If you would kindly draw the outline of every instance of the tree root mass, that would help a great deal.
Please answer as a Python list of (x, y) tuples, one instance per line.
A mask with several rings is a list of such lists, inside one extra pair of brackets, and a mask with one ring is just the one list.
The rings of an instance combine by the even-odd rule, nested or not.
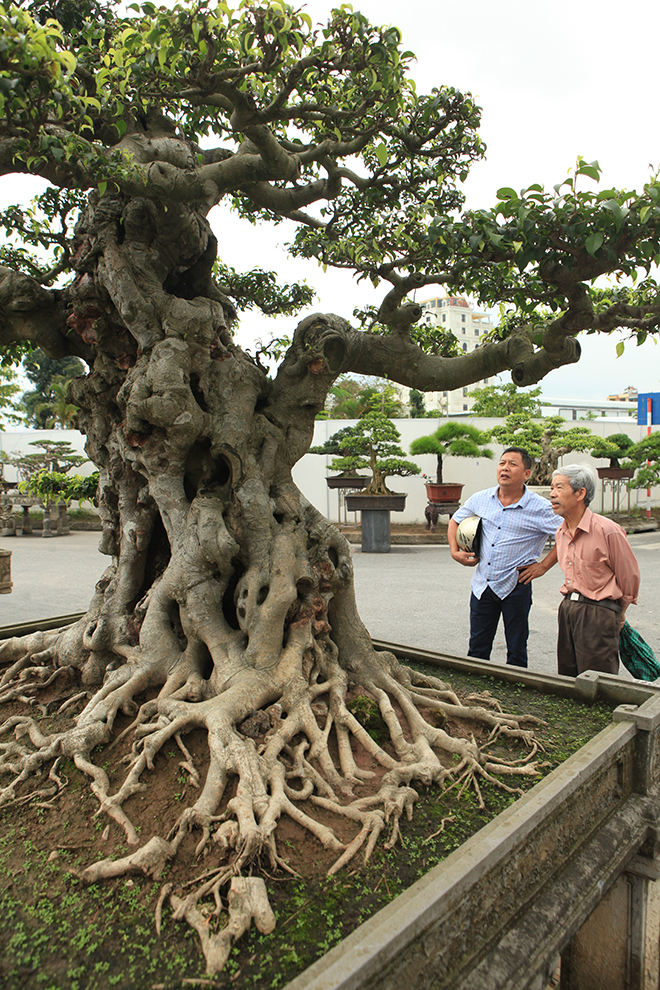
[[(7, 641), (1, 649), (6, 671), (1, 698), (14, 712), (0, 726), (1, 807), (11, 809), (29, 801), (56, 811), (58, 794), (68, 785), (60, 764), (67, 757), (85, 774), (98, 805), (96, 816), (116, 823), (105, 832), (114, 839), (114, 853), (82, 870), (79, 878), (88, 883), (140, 873), (161, 884), (155, 922), (158, 931), (168, 920), (162, 910), (169, 906), (173, 920), (185, 920), (198, 934), (209, 975), (222, 969), (233, 943), (254, 923), (264, 933), (275, 926), (262, 876), (295, 874), (289, 851), (292, 843), (316, 846), (314, 856), (332, 876), (359, 856), (368, 861), (378, 841), (393, 849), (423, 787), (473, 791), (482, 807), (481, 784), (486, 780), (508, 792), (519, 793), (515, 779), (539, 775), (539, 756), (530, 719), (508, 716), (488, 694), (459, 699), (447, 684), (399, 665), (391, 654), (377, 652), (363, 639), (361, 658), (349, 675), (337, 662), (337, 650), (326, 629), (314, 638), (311, 620), (294, 625), (276, 670), (247, 669), (216, 695), (192, 700), (180, 690), (169, 694), (152, 683), (147, 689), (139, 662), (108, 671), (103, 687), (80, 692), (81, 675), (55, 678), (59, 642), (72, 640), (72, 628), (44, 634), (51, 642), (44, 652), (44, 638)], [(527, 752), (521, 759), (502, 760), (496, 740), (515, 740)], [(166, 866), (177, 861), (177, 884), (161, 882)], [(38, 665), (16, 661), (18, 653), (38, 659)], [(48, 674), (44, 668), (43, 652), (52, 657)], [(362, 723), (381, 726), (370, 734)]]

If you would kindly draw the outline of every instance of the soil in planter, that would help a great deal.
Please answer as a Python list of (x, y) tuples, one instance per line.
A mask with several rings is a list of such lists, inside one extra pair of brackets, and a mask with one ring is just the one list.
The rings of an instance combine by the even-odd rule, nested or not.
[[(484, 784), (485, 811), (479, 808), (473, 792), (440, 794), (435, 788), (420, 796), (412, 822), (403, 822), (400, 843), (388, 853), (381, 843), (368, 865), (357, 859), (333, 878), (324, 874), (335, 856), (288, 820), (280, 832), (279, 848), (299, 877), (281, 873), (265, 878), (278, 925), (272, 935), (260, 936), (254, 929), (235, 947), (225, 971), (211, 980), (206, 975), (197, 937), (185, 923), (175, 923), (165, 910), (160, 937), (155, 933), (154, 912), (162, 883), (182, 877), (185, 867), (174, 861), (156, 884), (141, 877), (119, 879), (85, 888), (75, 877), (74, 871), (100, 858), (127, 854), (122, 831), (106, 818), (94, 818), (97, 807), (86, 778), (66, 759), (58, 771), (69, 783), (52, 807), (47, 798), (0, 811), (0, 985), (15, 990), (109, 990), (114, 987), (142, 990), (175, 990), (192, 985), (265, 990), (281, 987), (454, 850), (515, 798)], [(611, 708), (601, 704), (587, 706), (535, 692), (518, 685), (420, 666), (423, 670), (446, 678), (461, 697), (488, 690), (508, 712), (534, 714), (548, 724), (537, 727), (538, 736), (546, 749), (544, 775), (558, 765), (611, 721)], [(150, 832), (155, 818), (176, 817), (187, 786), (176, 745), (159, 754), (147, 801), (138, 793), (127, 807), (143, 835)], [(356, 693), (350, 702), (353, 711), (371, 733), (379, 733), (378, 720), (368, 699)], [(203, 772), (203, 756), (209, 751), (201, 734), (192, 733), (185, 741)], [(125, 750), (117, 746), (103, 765), (112, 780)], [(482, 733), (481, 726), (464, 724), (460, 731)], [(119, 733), (130, 720), (119, 715), (116, 727)], [(202, 859), (197, 876), (210, 865)], [(516, 749), (505, 741), (504, 754)], [(526, 790), (537, 781), (530, 780), (522, 785)], [(57, 725), (57, 717), (49, 720), (51, 729)], [(340, 834), (343, 825), (331, 822)]]

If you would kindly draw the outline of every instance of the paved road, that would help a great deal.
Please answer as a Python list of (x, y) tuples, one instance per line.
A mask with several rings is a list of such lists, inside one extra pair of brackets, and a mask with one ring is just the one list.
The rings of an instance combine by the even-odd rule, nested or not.
[[(353, 548), (359, 610), (373, 638), (458, 655), (466, 654), (469, 623), (468, 608), (471, 571), (453, 562), (447, 546), (394, 546), (389, 554), (362, 554), (359, 547)], [(2, 539), (2, 548), (12, 550), (13, 593), (0, 596), (0, 626), (84, 610), (108, 560), (97, 552), (99, 533), (75, 532), (68, 536), (45, 539), (38, 536)], [(632, 624), (660, 656), (660, 533), (639, 533), (629, 538), (642, 568), (642, 583), (639, 604), (628, 612)], [(562, 572), (556, 567), (533, 585), (534, 602), (530, 617), (530, 668), (547, 673), (555, 673), (556, 616)], [(493, 662), (504, 663), (507, 655), (501, 624), (494, 643)]]

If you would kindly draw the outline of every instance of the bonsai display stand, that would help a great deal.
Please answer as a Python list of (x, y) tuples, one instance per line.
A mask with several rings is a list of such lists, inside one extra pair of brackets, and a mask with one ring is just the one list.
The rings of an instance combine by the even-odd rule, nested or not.
[(349, 511), (361, 511), (361, 526), (362, 536), (361, 545), (363, 553), (388, 553), (391, 548), (391, 530), (390, 511), (403, 511), (405, 507), (406, 495), (370, 495), (359, 494), (346, 497), (346, 504)]
[(429, 500), (429, 504), (437, 511), (437, 515), (448, 515), (451, 517), (454, 513), (459, 508), (461, 503), (458, 501), (453, 501), (433, 502)]

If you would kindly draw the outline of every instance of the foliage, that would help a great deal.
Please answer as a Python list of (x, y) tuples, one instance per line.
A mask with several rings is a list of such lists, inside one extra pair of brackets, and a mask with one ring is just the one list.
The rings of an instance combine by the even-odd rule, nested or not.
[(637, 489), (650, 488), (660, 484), (660, 433), (654, 432), (626, 449), (625, 454), (631, 464), (636, 470), (636, 474), (628, 483), (628, 488)]
[[(568, 344), (569, 338), (584, 329), (591, 333), (625, 327), (639, 344), (657, 329), (658, 285), (649, 272), (660, 259), (660, 182), (655, 174), (640, 193), (610, 188), (597, 192), (583, 186), (601, 178), (600, 164), (578, 158), (573, 174), (549, 192), (536, 183), (519, 192), (507, 186), (497, 191), (499, 201), (493, 209), (467, 214), (459, 223), (448, 225), (439, 217), (428, 233), (439, 261), (456, 263), (460, 258), (465, 267), (466, 287), (484, 303), (511, 302), (516, 306), (519, 320), (527, 320), (528, 331), (535, 344), (559, 351)], [(587, 284), (605, 273), (615, 271), (630, 281), (612, 288), (588, 290)], [(646, 278), (639, 282), (639, 269), (646, 271)], [(539, 313), (550, 310), (549, 321)], [(623, 351), (624, 343), (617, 345), (617, 354)]]
[(424, 395), (425, 394), (413, 388), (410, 392), (409, 401), (411, 418), (424, 418), (426, 414)]
[(11, 366), (7, 367), (0, 364), (0, 431), (4, 431), (6, 422), (17, 425), (24, 423), (20, 402), (16, 398), (21, 390), (15, 379), (15, 371)]
[(372, 473), (372, 480), (364, 490), (364, 494), (392, 494), (385, 486), (385, 479), (390, 476), (407, 476), (419, 474), (421, 469), (412, 462), (406, 460), (404, 452), (398, 444), (400, 432), (384, 413), (372, 411), (364, 414), (355, 426), (342, 430), (339, 439), (337, 433), (331, 440), (341, 446), (343, 456), (335, 458), (330, 465), (331, 470), (343, 472), (353, 472), (362, 468), (369, 468)]
[(491, 437), (503, 446), (518, 446), (524, 448), (536, 460), (528, 483), (532, 485), (548, 485), (561, 457), (574, 451), (589, 451), (596, 445), (603, 445), (603, 440), (591, 432), (588, 428), (576, 426), (563, 430), (564, 418), (557, 416), (534, 420), (527, 414), (511, 414), (504, 424), (490, 429)]
[(425, 454), (435, 454), (437, 458), (437, 468), (436, 483), (443, 484), (443, 458), (448, 456), (477, 458), (481, 457), (492, 458), (493, 454), (487, 445), (491, 435), (470, 425), (448, 421), (439, 427), (433, 434), (417, 438), (411, 442), (410, 453), (414, 456), (419, 456)]
[(611, 434), (607, 438), (603, 438), (602, 442), (595, 444), (591, 449), (591, 455), (595, 458), (609, 458), (609, 468), (619, 468), (621, 459), (628, 456), (628, 452), (634, 445), (634, 441), (626, 434)]
[(380, 411), (389, 418), (400, 418), (403, 413), (403, 407), (397, 392), (391, 384), (382, 380), (358, 379), (348, 376), (341, 376), (330, 389), (324, 409), (317, 415), (317, 419), (358, 419), (368, 411)]
[(19, 491), (25, 492), (47, 504), (51, 502), (64, 502), (68, 504), (74, 500), (95, 502), (98, 487), (99, 473), (95, 472), (89, 476), (85, 477), (80, 475), (67, 475), (58, 471), (50, 471), (46, 469), (39, 469), (26, 480), (19, 483)]
[(474, 404), (471, 410), (471, 415), (487, 417), (505, 417), (514, 413), (525, 413), (531, 416), (541, 416), (540, 386), (523, 392), (513, 383), (506, 383), (501, 385), (487, 386), (470, 391), (467, 395), (475, 400)]
[[(20, 479), (24, 482), (29, 482), (35, 476), (41, 473), (55, 473), (61, 475), (87, 462), (87, 458), (76, 453), (70, 444), (66, 441), (41, 440), (30, 442), (29, 446), (41, 448), (41, 452), (34, 452), (25, 454), (7, 455), (4, 460), (16, 468)], [(73, 494), (72, 498), (78, 497)]]
[[(290, 250), (392, 288), (380, 308), (359, 318), (369, 336), (406, 337), (406, 360), (389, 369), (404, 384), (421, 387), (422, 365), (411, 361), (416, 353), (440, 360), (456, 353), (456, 341), (440, 328), (416, 325), (422, 311), (405, 297), (426, 284), (469, 290), (482, 302), (514, 304), (517, 312), (493, 341), (499, 370), (511, 368), (517, 385), (535, 382), (557, 365), (577, 360), (574, 334), (628, 328), (639, 342), (658, 329), (658, 285), (651, 278), (637, 285), (639, 267), (648, 271), (660, 254), (659, 183), (654, 176), (640, 194), (612, 189), (593, 191), (583, 185), (600, 180), (600, 166), (578, 159), (573, 175), (549, 192), (536, 183), (519, 192), (503, 186), (496, 207), (454, 218), (463, 201), (457, 186), (484, 150), (477, 132), (480, 113), (470, 95), (445, 86), (421, 96), (407, 74), (412, 55), (401, 48), (396, 27), (376, 28), (347, 5), (331, 13), (327, 27), (315, 30), (308, 15), (284, 4), (244, 5), (238, 10), (181, 3), (172, 8), (132, 4), (124, 16), (117, 5), (89, 0), (79, 5), (61, 1), (0, 8), (4, 45), (0, 71), (0, 109), (5, 121), (6, 165), (47, 178), (54, 184), (29, 211), (13, 208), (0, 219), (21, 241), (8, 246), (1, 262), (48, 285), (74, 263), (71, 234), (76, 213), (84, 207), (83, 191), (97, 188), (100, 194), (146, 195), (155, 201), (213, 203), (230, 196), (235, 209), (252, 224), (287, 217), (299, 225)], [(266, 313), (292, 312), (309, 301), (311, 290), (304, 286), (275, 286), (272, 274), (256, 268), (242, 275), (223, 263), (215, 271), (235, 308), (258, 306)], [(157, 124), (166, 143), (177, 126), (196, 151), (183, 168), (166, 152), (160, 172), (139, 154), (138, 133)], [(596, 291), (589, 285), (606, 272), (627, 276), (634, 285)], [(467, 360), (463, 385), (482, 378), (485, 354)], [(370, 348), (372, 370), (382, 374), (388, 361)], [(349, 158), (361, 160), (361, 173), (339, 163)], [(222, 144), (208, 147), (211, 134)]]
[(23, 369), (34, 388), (21, 396), (21, 405), (26, 411), (29, 424), (38, 429), (46, 429), (54, 427), (69, 428), (75, 421), (78, 407), (67, 399), (68, 383), (74, 378), (85, 374), (85, 366), (79, 358), (72, 356), (60, 359), (51, 359), (40, 348), (36, 348), (23, 360)]

